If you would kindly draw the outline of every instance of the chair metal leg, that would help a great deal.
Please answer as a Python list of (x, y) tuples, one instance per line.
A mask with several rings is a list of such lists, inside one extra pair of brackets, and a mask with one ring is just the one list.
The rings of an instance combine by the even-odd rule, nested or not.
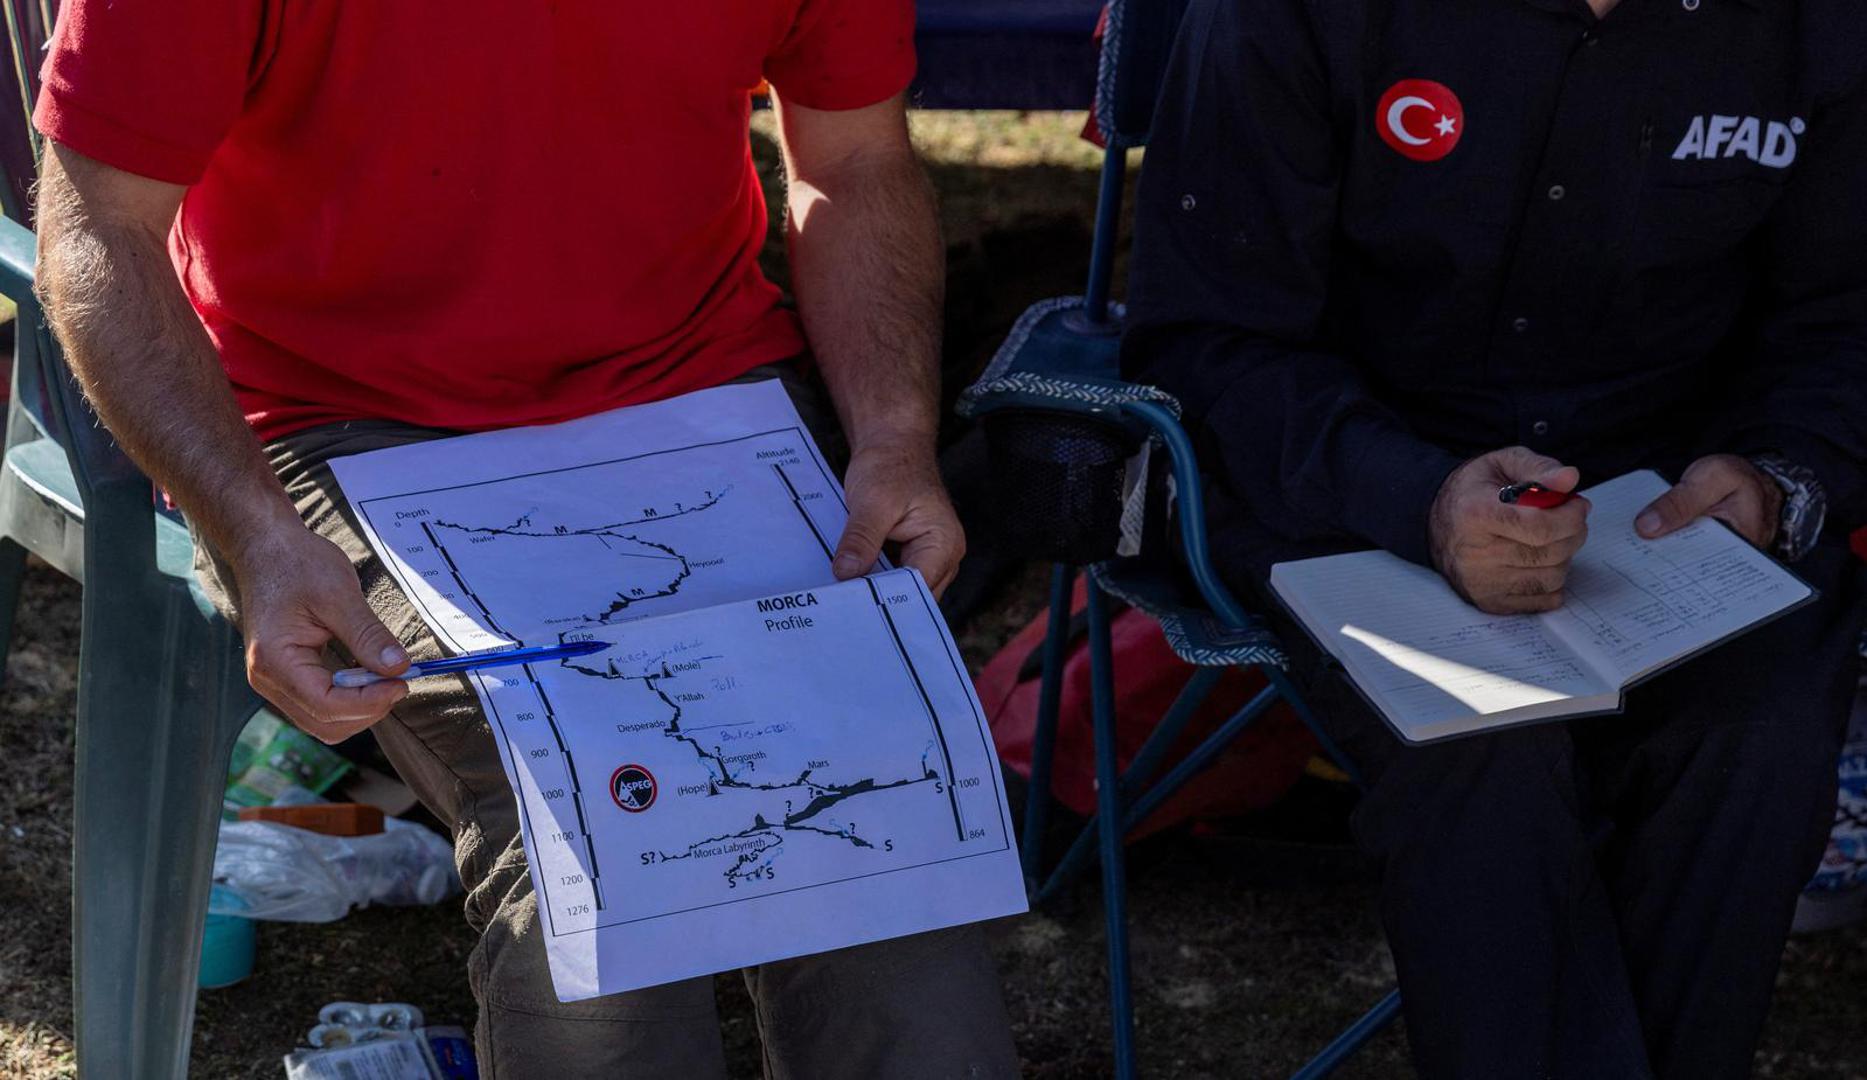
[[(1213, 763), (1224, 750), (1253, 722), (1282, 697), (1275, 686), (1268, 686), (1197, 746), (1157, 783), (1143, 791), (1128, 804), (1121, 821), (1120, 834), (1124, 836), (1195, 776)], [(1084, 869), (1097, 852), (1088, 840), (1092, 833), (1099, 834), (1101, 818), (1099, 814), (1086, 825), (1037, 895), (1040, 902), (1054, 894)]]
[[(1129, 800), (1151, 780), (1167, 753), (1208, 696), (1222, 669), (1201, 668), (1191, 677), (1161, 721), (1151, 733), (1121, 775), (1119, 786), (1120, 798)], [(1100, 814), (1092, 814), (1057, 865), (1033, 892), (1033, 902), (1042, 906), (1071, 883), (1088, 864), (1094, 852), (1093, 840), (1098, 835)], [(1124, 835), (1139, 821), (1131, 816), (1124, 828)]]
[(1274, 687), (1266, 687), (1184, 758), (1155, 785), (1134, 801), (1127, 810), (1123, 824), (1124, 832), (1137, 825), (1189, 781), (1210, 765), (1259, 717), (1281, 698)]
[(1086, 284), (1083, 312), (1089, 326), (1095, 328), (1113, 328), (1108, 316), (1110, 286), (1112, 281), (1127, 161), (1127, 149), (1112, 142), (1105, 150), (1100, 179), (1088, 279)]
[[(1204, 702), (1222, 669), (1201, 668), (1190, 679), (1160, 723), (1145, 741), (1120, 778), (1119, 791), (1122, 800), (1130, 799), (1154, 774), (1165, 755)], [(1098, 835), (1100, 815), (1093, 812), (1056, 866), (1033, 892), (1033, 902), (1040, 905), (1049, 902), (1058, 892), (1072, 883), (1094, 855), (1094, 839)], [(1135, 821), (1132, 817), (1123, 830), (1132, 829)]]
[(186, 1076), (199, 959), (227, 762), (236, 733), (259, 703), (245, 683), (231, 632), (202, 618), (182, 590), (168, 587), (166, 600), (137, 605), (150, 617), (134, 619), (125, 608), (152, 591), (136, 582), (112, 582), (101, 564), (85, 589), (75, 766), (73, 903), (74, 1004), (77, 1059), (82, 1075), (143, 1080)]
[(1339, 749), (1323, 728), (1284, 670), (1266, 665), (1263, 669), (1274, 686), (1278, 688), (1331, 761), (1347, 775), (1356, 788), (1365, 790), (1360, 771), (1353, 761)]
[(1225, 669), (1202, 666), (1195, 671), (1161, 720), (1136, 752), (1122, 776), (1123, 795), (1130, 798), (1153, 780), (1174, 745), (1194, 717)]
[(1094, 727), (1100, 837), (1105, 920), (1108, 943), (1110, 996), (1117, 1080), (1131, 1080), (1136, 1074), (1126, 916), (1125, 871), (1123, 862), (1120, 793), (1115, 734), (1115, 706), (1108, 606), (1105, 596), (1092, 580), (1087, 585), (1088, 636)]
[(1051, 779), (1055, 739), (1059, 715), (1062, 675), (1067, 650), (1071, 595), (1075, 576), (1074, 567), (1058, 564), (1053, 567), (1048, 620), (1042, 658), (1043, 668), (1022, 837), (1021, 850), (1027, 893), (1034, 893), (1041, 877), (1044, 842), (1051, 800)]
[(1394, 989), (1372, 1009), (1339, 1035), (1314, 1058), (1292, 1076), (1290, 1080), (1319, 1080), (1330, 1075), (1372, 1038), (1391, 1023), (1398, 1016), (1401, 1005), (1400, 991)]

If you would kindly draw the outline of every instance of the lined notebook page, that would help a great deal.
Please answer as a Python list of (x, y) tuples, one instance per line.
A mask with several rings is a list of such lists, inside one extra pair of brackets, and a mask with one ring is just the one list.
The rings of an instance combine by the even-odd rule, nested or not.
[(1591, 502), (1588, 540), (1571, 565), (1564, 608), (1545, 617), (1559, 637), (1620, 685), (1719, 641), (1809, 596), (1810, 588), (1716, 521), (1703, 519), (1656, 541), (1641, 540), (1632, 527), (1635, 515), (1670, 486), (1654, 472), (1634, 472), (1584, 491)]
[(1589, 710), (1592, 705), (1574, 699), (1609, 697), (1593, 708), (1613, 707), (1613, 688), (1589, 671), (1543, 621), (1530, 616), (1489, 616), (1464, 603), (1435, 572), (1383, 552), (1372, 551), (1279, 564), (1272, 569), (1272, 585), (1331, 653), (1341, 660), (1356, 683), (1404, 737), (1418, 741), (1483, 726), (1482, 719), (1544, 705), (1552, 713)]

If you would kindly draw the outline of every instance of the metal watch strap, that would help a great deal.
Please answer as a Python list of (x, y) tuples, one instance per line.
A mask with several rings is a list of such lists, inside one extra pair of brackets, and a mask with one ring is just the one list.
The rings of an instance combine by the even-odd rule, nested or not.
[(1825, 490), (1813, 471), (1776, 454), (1760, 454), (1749, 458), (1750, 462), (1773, 481), (1784, 494), (1773, 552), (1783, 561), (1792, 562), (1800, 558), (1813, 547), (1820, 535), (1827, 511), (1827, 498)]

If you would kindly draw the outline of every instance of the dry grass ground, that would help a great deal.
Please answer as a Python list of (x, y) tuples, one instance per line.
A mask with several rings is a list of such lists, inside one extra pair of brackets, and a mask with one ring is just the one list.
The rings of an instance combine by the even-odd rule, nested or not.
[[(1374, 919), (1365, 878), (1325, 888), (1276, 880), (1253, 848), (1169, 839), (1138, 853), (1132, 902), (1140, 1047), (1147, 1076), (1186, 1078), (1256, 1078), (1285, 1074), (1391, 985), (1391, 966)], [(71, 1076), (68, 925), (71, 726), (78, 619), (76, 587), (41, 568), (30, 579), (0, 698), (0, 1077), (45, 1080)], [(960, 371), (980, 361), (1025, 302), (1074, 289), (1086, 250), (1097, 153), (1074, 139), (1080, 116), (922, 115), (916, 125), (942, 195), (954, 267), (948, 366)], [(472, 1022), (473, 1008), (463, 974), (471, 937), (452, 902), (432, 909), (367, 910), (331, 925), (263, 924), (256, 974), (236, 987), (201, 994), (193, 1074), (209, 1078), (278, 1077), (280, 1060), (326, 1001), (401, 999), (420, 1003), (436, 1021)], [(1085, 885), (1055, 912), (1001, 923), (992, 929), (1019, 1043), (1030, 1076), (1058, 1080), (1109, 1074), (1101, 925), (1094, 886)], [(1867, 1078), (1867, 932), (1852, 931), (1792, 942), (1757, 1072), (1776, 1078)], [(975, 665), (1029, 618), (1040, 601), (1042, 575), (1027, 572), (960, 632), (964, 648)], [(719, 1000), (735, 1076), (755, 1077), (758, 1061), (749, 1002), (736, 978), (719, 979)], [(1352, 1078), (1407, 1077), (1404, 1039), (1390, 1031), (1339, 1075)], [(755, 136), (768, 175), (774, 167), (767, 134)]]

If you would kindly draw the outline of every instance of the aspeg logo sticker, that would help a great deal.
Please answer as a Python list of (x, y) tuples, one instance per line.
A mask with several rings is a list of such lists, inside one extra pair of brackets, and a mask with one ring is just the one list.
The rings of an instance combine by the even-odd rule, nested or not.
[(658, 786), (652, 774), (643, 766), (636, 764), (625, 764), (616, 769), (610, 779), (610, 790), (613, 799), (622, 810), (637, 814), (648, 809), (655, 803), (658, 792)]
[(1374, 118), (1379, 136), (1397, 152), (1414, 161), (1426, 162), (1442, 159), (1454, 149), (1464, 133), (1465, 121), (1461, 102), (1450, 88), (1438, 82), (1424, 79), (1406, 79), (1396, 83), (1383, 94), (1377, 105)]

